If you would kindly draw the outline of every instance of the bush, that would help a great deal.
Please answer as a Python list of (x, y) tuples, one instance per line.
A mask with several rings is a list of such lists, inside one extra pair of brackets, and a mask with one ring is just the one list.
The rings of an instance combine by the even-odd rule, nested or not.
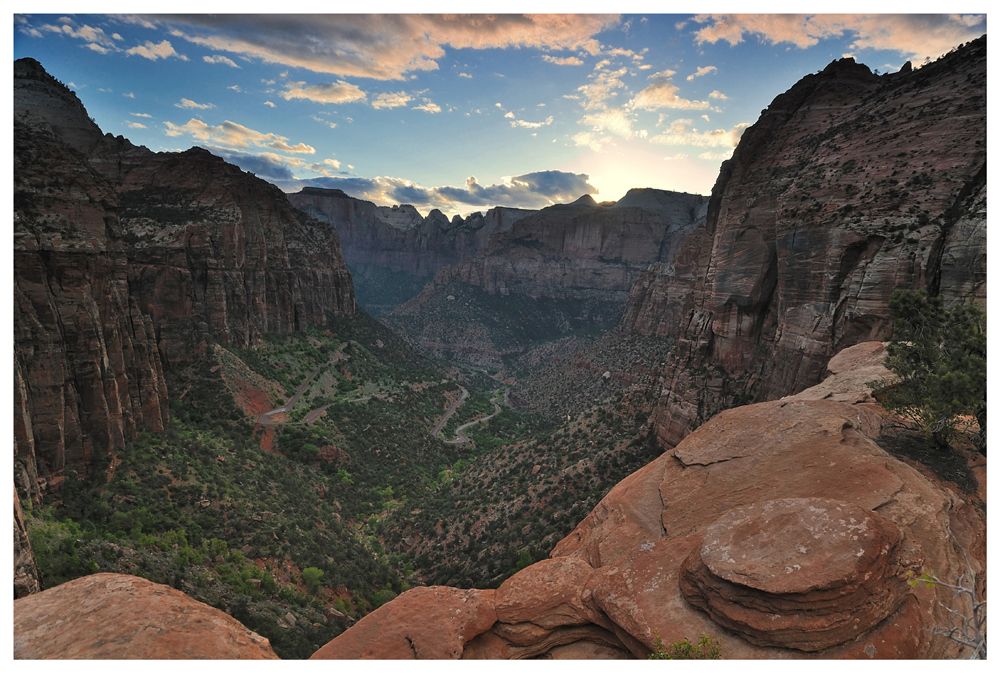
[(694, 645), (686, 638), (676, 642), (664, 645), (658, 633), (654, 642), (654, 650), (647, 659), (652, 660), (698, 660), (721, 659), (721, 642), (713, 641), (703, 633), (698, 643)]
[(320, 586), (320, 581), (324, 574), (324, 573), (321, 569), (314, 567), (308, 567), (303, 569), (301, 574), (303, 582), (306, 586), (310, 593), (315, 594)]
[(939, 447), (947, 447), (957, 432), (961, 416), (972, 416), (978, 421), (978, 431), (971, 439), (982, 454), (986, 455), (986, 314), (972, 303), (960, 304), (947, 308), (940, 297), (928, 297), (924, 291), (896, 291), (888, 302), (894, 331), (885, 365), (901, 379), (898, 383), (872, 382), (873, 392), (885, 408), (915, 422), (920, 430), (930, 436)]

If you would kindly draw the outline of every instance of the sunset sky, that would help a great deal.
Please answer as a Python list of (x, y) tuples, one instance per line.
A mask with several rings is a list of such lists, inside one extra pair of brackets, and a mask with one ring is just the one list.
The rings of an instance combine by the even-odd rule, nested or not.
[(15, 14), (13, 28), (13, 57), (32, 57), (75, 92), (103, 130), (162, 152), (202, 146), (290, 192), (307, 185), (334, 187), (381, 204), (411, 203), (424, 213), (435, 207), (450, 215), (504, 205), (536, 208), (590, 193), (599, 201), (619, 199), (630, 187), (650, 187), (707, 194), (742, 133), (778, 93), (834, 60), (848, 55), (880, 72), (894, 72), (908, 60), (917, 66), (987, 32), (985, 15), (898, 16), (888, 15), (664, 15), (639, 13), (619, 15), (497, 16), (165, 15)]

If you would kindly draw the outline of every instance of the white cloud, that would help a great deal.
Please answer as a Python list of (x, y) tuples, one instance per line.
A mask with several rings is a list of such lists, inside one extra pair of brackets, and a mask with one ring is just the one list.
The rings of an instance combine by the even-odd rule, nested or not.
[(530, 122), (522, 120), (515, 120), (510, 122), (512, 127), (530, 128), (531, 129), (538, 128), (549, 125), (553, 122), (553, 116), (548, 116), (544, 122)]
[(634, 115), (621, 108), (612, 108), (586, 115), (577, 124), (592, 126), (595, 134), (608, 133), (627, 139), (633, 136), (632, 126), (635, 120)]
[(136, 122), (126, 121), (126, 127), (133, 129), (144, 129), (148, 127), (140, 123)]
[(175, 103), (175, 107), (186, 109), (211, 109), (215, 107), (214, 104), (200, 104), (193, 101), (189, 99), (182, 98), (180, 103), (176, 104)]
[(324, 104), (331, 103), (337, 104), (360, 101), (367, 99), (367, 94), (359, 89), (356, 85), (339, 80), (335, 83), (327, 83), (307, 86), (305, 82), (290, 82), (285, 85), (287, 90), (278, 94), (287, 100), (300, 98)]
[(587, 101), (583, 104), (585, 109), (602, 109), (606, 107), (605, 101), (618, 95), (616, 89), (625, 87), (620, 78), (627, 73), (626, 67), (613, 71), (604, 70), (593, 73), (587, 77), (594, 80), (590, 83), (582, 86), (577, 89)]
[(239, 86), (237, 85), (233, 85), (226, 88), (237, 92), (241, 92), (241, 90)]
[(130, 113), (132, 116), (144, 118), (150, 118), (151, 120), (152, 116), (150, 114), (144, 113)]
[(436, 104), (424, 98), (424, 103), (421, 105), (415, 106), (411, 109), (424, 111), (430, 113), (437, 113), (441, 112), (441, 108)]
[(268, 106), (272, 108), (276, 107), (274, 103), (270, 101), (264, 101), (263, 105), (264, 105)]
[(602, 136), (593, 132), (581, 132), (574, 135), (572, 139), (576, 146), (587, 146), (595, 152), (599, 152), (604, 145), (612, 141), (612, 136)]
[(740, 44), (746, 35), (756, 36), (762, 41), (773, 44), (788, 43), (802, 49), (817, 45), (820, 40), (853, 35), (854, 41), (849, 46), (850, 50), (873, 49), (894, 51), (911, 60), (918, 61), (943, 55), (959, 44), (979, 37), (986, 30), (981, 27), (984, 15), (941, 15), (911, 14), (901, 15), (879, 14), (858, 15), (814, 14), (807, 15), (779, 14), (763, 15), (716, 14), (696, 16), (694, 20), (704, 26), (697, 31), (695, 41), (699, 44), (725, 41), (732, 45)]
[(376, 109), (404, 107), (413, 99), (410, 95), (404, 92), (386, 93), (378, 94), (372, 101), (372, 107)]
[(711, 151), (700, 153), (698, 156), (699, 159), (716, 161), (714, 160), (724, 160), (728, 159), (732, 156), (733, 150), (722, 152), (709, 152)]
[(687, 158), (688, 155), (684, 153), (677, 153), (670, 156), (664, 157), (664, 161), (682, 160)]
[(728, 97), (720, 91), (714, 90), (709, 94), (709, 98), (721, 100), (726, 100)]
[(219, 55), (213, 56), (203, 56), (203, 61), (207, 63), (214, 64), (224, 64), (234, 68), (241, 68), (236, 63), (227, 57)]
[(580, 58), (574, 56), (568, 57), (555, 57), (547, 54), (543, 54), (542, 57), (544, 61), (558, 65), (564, 65), (577, 66), (585, 64)]
[(134, 94), (130, 92), (131, 93), (126, 93), (122, 94), (123, 96), (128, 98), (133, 99), (135, 98)]
[(511, 118), (511, 119), (515, 118), (515, 114), (511, 111), (507, 111), (509, 112), (505, 113), (504, 118)]
[(147, 40), (144, 45), (137, 46), (126, 50), (126, 54), (131, 55), (137, 55), (150, 60), (155, 61), (159, 59), (166, 59), (171, 57), (186, 61), (188, 57), (176, 52), (169, 41), (164, 40), (157, 45)]
[(679, 88), (673, 84), (671, 77), (676, 73), (670, 69), (648, 77), (654, 82), (638, 93), (630, 102), (630, 106), (634, 109), (655, 110), (664, 108), (701, 110), (702, 109), (711, 109), (711, 105), (706, 101), (692, 101), (678, 96)]
[(462, 72), (458, 74), (458, 77), (472, 79), (473, 77), (472, 75)]
[(696, 72), (692, 74), (687, 76), (687, 81), (693, 81), (695, 78), (703, 76), (713, 72), (717, 72), (717, 66), (706, 66), (704, 67), (697, 67)]
[(190, 136), (198, 140), (230, 148), (247, 148), (253, 145), (259, 147), (265, 147), (291, 153), (315, 154), (315, 149), (301, 142), (293, 146), (288, 144), (287, 138), (273, 133), (261, 133), (227, 120), (218, 126), (211, 126), (197, 119), (192, 119), (186, 124), (179, 126), (165, 121), (167, 129), (166, 134), (171, 137)]
[(546, 51), (580, 50), (593, 54), (601, 50), (593, 36), (621, 22), (617, 15), (565, 14), (527, 16), (510, 14), (478, 15), (379, 14), (251, 16), (200, 14), (202, 15), (157, 17), (153, 20), (186, 29), (178, 32), (186, 40), (217, 51), (240, 54), (261, 60), (345, 77), (364, 77), (383, 80), (402, 79), (411, 72), (437, 70), (446, 48), (459, 49), (537, 48)]
[(738, 124), (729, 130), (719, 129), (710, 131), (700, 132), (693, 128), (694, 121), (690, 119), (678, 119), (662, 134), (649, 138), (650, 143), (669, 145), (685, 145), (701, 147), (723, 147), (732, 148), (736, 146), (744, 131), (750, 124), (746, 123)]
[(329, 128), (333, 129), (337, 127), (337, 123), (315, 116), (311, 117), (316, 121), (325, 125), (329, 126)]

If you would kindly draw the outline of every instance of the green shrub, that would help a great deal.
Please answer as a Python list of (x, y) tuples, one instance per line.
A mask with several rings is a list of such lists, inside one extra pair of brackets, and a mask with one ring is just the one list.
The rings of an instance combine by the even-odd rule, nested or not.
[(692, 644), (688, 638), (664, 645), (658, 633), (654, 631), (656, 635), (653, 652), (649, 655), (648, 660), (700, 660), (721, 659), (721, 642), (713, 641), (703, 633), (697, 645)]

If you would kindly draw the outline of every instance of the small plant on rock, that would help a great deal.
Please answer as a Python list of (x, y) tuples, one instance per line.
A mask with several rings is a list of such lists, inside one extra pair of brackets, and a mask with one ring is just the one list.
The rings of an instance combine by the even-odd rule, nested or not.
[(702, 634), (697, 644), (692, 644), (688, 638), (684, 638), (678, 641), (664, 645), (657, 631), (653, 631), (656, 635), (653, 652), (649, 655), (648, 660), (713, 660), (721, 659), (721, 642), (711, 640), (706, 634)]

